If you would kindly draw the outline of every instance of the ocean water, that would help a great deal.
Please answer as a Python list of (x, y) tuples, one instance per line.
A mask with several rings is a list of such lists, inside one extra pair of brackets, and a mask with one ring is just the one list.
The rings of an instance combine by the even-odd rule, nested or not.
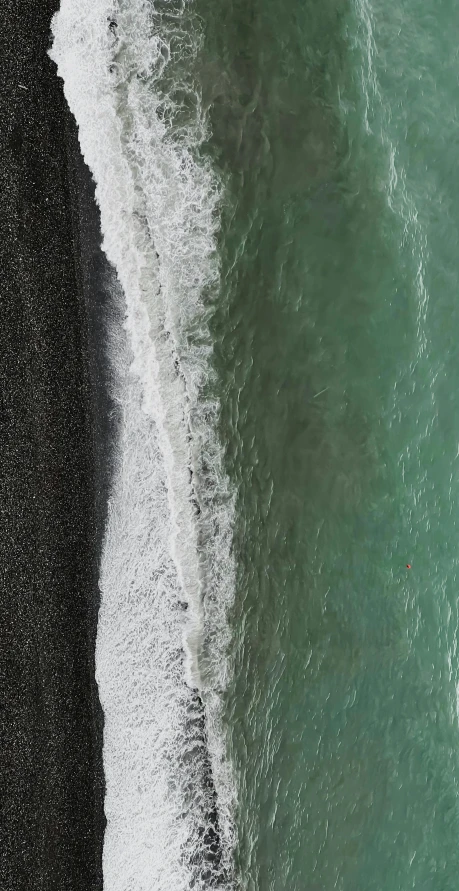
[(459, 862), (458, 575), (456, 514), (459, 491), (458, 211), (456, 162), (459, 128), (456, 95), (459, 61), (455, 37), (456, 7), (449, 2), (357, 0), (213, 2), (64, 0), (53, 25), (53, 54), (79, 128), (82, 152), (97, 182), (105, 249), (121, 285), (126, 326), (110, 333), (115, 386), (123, 417), (102, 565), (97, 677), (105, 715), (104, 762), (107, 781), (104, 870), (106, 891), (206, 888), (317, 891), (456, 891)]

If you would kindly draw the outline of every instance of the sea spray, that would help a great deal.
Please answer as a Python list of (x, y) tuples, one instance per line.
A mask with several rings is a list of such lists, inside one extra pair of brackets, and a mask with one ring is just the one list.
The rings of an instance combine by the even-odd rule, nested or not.
[[(192, 16), (185, 4), (115, 3), (65, 0), (53, 23), (54, 42), (51, 54), (64, 81), (66, 97), (78, 123), (82, 153), (95, 178), (105, 253), (115, 267), (125, 298), (127, 346), (120, 352), (119, 337), (112, 335), (112, 361), (117, 369), (123, 420), (117, 471), (110, 505), (101, 573), (102, 598), (97, 649), (97, 675), (106, 723), (104, 749), (107, 827), (103, 864), (107, 889), (184, 888), (209, 882), (209, 863), (216, 883), (222, 884), (229, 874), (233, 834), (233, 786), (221, 722), (221, 695), (229, 674), (225, 653), (228, 641), (227, 611), (234, 592), (234, 569), (231, 548), (233, 502), (216, 433), (219, 401), (204, 396), (211, 391), (211, 342), (207, 320), (218, 285), (218, 263), (215, 244), (220, 186), (209, 162), (198, 154), (208, 130), (191, 72), (201, 39)], [(221, 851), (217, 856), (215, 838), (221, 836)], [(198, 714), (204, 701), (205, 727)]]

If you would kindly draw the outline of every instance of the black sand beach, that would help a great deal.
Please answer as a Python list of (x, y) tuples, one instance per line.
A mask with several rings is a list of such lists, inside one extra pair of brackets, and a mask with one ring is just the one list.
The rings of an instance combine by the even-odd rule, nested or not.
[(107, 272), (99, 247), (98, 217), (88, 174), (79, 158), (75, 124), (68, 110), (54, 64), (48, 59), (50, 20), (58, 5), (57, 0), (2, 0), (2, 69), (0, 89), (0, 169), (1, 189), (0, 244), (1, 314), (0, 325), (0, 646), (0, 886), (3, 891), (29, 889), (102, 889), (103, 792), (102, 749), (102, 718), (94, 677), (94, 649), (98, 603), (98, 566), (111, 456), (101, 446), (114, 434), (105, 392), (106, 374), (93, 337), (88, 340), (88, 318), (92, 317), (91, 331), (102, 331), (106, 308), (94, 301), (99, 282)]

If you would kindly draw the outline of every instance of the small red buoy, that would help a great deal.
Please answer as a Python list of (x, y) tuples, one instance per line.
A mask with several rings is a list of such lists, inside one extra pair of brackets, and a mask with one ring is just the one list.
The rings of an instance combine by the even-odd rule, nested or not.
[(411, 567), (412, 569), (411, 564), (406, 564), (406, 568), (411, 569)]

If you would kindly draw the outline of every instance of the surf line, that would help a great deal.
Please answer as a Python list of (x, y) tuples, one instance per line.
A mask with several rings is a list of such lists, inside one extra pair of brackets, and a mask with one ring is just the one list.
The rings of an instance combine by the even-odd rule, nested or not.
[[(232, 838), (230, 814), (233, 794), (223, 756), (220, 691), (227, 685), (224, 645), (228, 635), (225, 610), (233, 595), (230, 524), (221, 454), (215, 432), (218, 407), (200, 398), (211, 370), (208, 356), (212, 348), (202, 296), (215, 284), (216, 183), (209, 164), (195, 160), (204, 135), (200, 118), (176, 142), (162, 112), (175, 101), (163, 93), (162, 71), (170, 56), (162, 50), (176, 40), (172, 33), (184, 10), (178, 2), (178, 15), (149, 20), (150, 5), (138, 0), (113, 4), (100, 0), (63, 0), (53, 28), (55, 39), (51, 56), (58, 64), (67, 98), (78, 123), (82, 153), (97, 183), (105, 251), (118, 276), (125, 299), (125, 330), (132, 359), (122, 409), (131, 426), (125, 433), (120, 461), (127, 469), (115, 486), (109, 546), (105, 553), (101, 635), (99, 640), (98, 675), (106, 722), (107, 811), (112, 814), (106, 838), (107, 888), (120, 889), (119, 860), (128, 865), (130, 883), (135, 885), (136, 869), (146, 869), (156, 889), (189, 887), (182, 874), (183, 860), (188, 857), (195, 886), (225, 887)], [(199, 656), (207, 634), (211, 643), (206, 651), (206, 677), (202, 680)], [(148, 731), (148, 746), (136, 748), (130, 742), (133, 728), (142, 737)], [(124, 692), (113, 685), (114, 668), (126, 682)], [(141, 798), (147, 782), (156, 788), (156, 798)], [(186, 622), (180, 620), (180, 601), (187, 603)], [(137, 715), (131, 705), (130, 691), (139, 698)], [(140, 567), (138, 541), (142, 542), (145, 567)], [(150, 691), (156, 687), (159, 694), (153, 711)], [(130, 629), (123, 628), (123, 644), (119, 642), (121, 616)], [(138, 509), (131, 511), (134, 490), (139, 498)], [(144, 508), (144, 529), (139, 520), (139, 510)], [(130, 675), (140, 671), (138, 686)], [(158, 538), (158, 555), (150, 553)], [(179, 69), (185, 61), (175, 53)], [(185, 658), (179, 664), (180, 643)], [(123, 785), (128, 771), (133, 781)]]

